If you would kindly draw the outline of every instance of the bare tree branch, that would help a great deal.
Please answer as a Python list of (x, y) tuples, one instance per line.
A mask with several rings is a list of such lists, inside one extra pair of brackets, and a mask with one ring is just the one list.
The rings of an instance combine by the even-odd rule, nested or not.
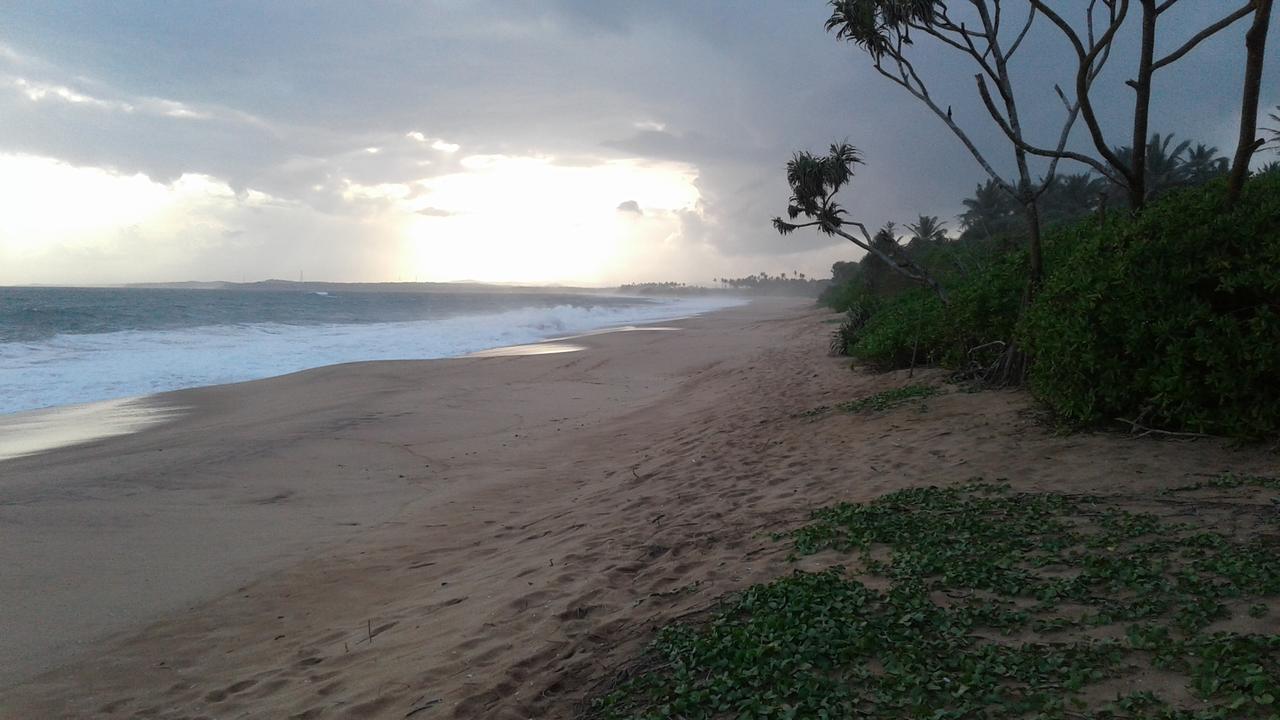
[[(1036, 12), (1036, 8), (1032, 5), (1027, 19), (1021, 31), (1018, 35), (1008, 51), (1003, 57), (1006, 62), (1012, 57), (1027, 35), (1033, 24)], [(996, 7), (999, 8), (999, 3)]]
[[(1112, 14), (1107, 29), (1089, 49), (1084, 46), (1075, 30), (1059, 15), (1044, 4), (1043, 0), (1030, 0), (1033, 6), (1059, 28), (1077, 53), (1078, 63), (1076, 82), (1076, 99), (1097, 151), (1114, 170), (1103, 174), (1114, 179), (1116, 175), (1123, 177), (1125, 186), (1131, 184), (1132, 177), (1127, 164), (1113, 152), (1104, 135), (1089, 97), (1089, 91), (1092, 80), (1096, 76), (1093, 72), (1093, 64), (1103, 52), (1108, 50), (1129, 11), (1129, 0), (1118, 0), (1119, 8), (1114, 1), (1106, 3)], [(1087, 161), (1079, 159), (1086, 156), (1079, 155), (1076, 159), (1098, 169), (1101, 165), (1091, 158)]]
[[(1065, 150), (1065, 142), (1060, 140), (1061, 149), (1050, 150), (1033, 146), (1018, 136), (1004, 119), (995, 106), (984, 78), (980, 75), (975, 75), (980, 95), (990, 114), (1007, 138), (1022, 150), (1030, 154), (1042, 157), (1073, 160), (1089, 166), (1113, 182), (1119, 181), (1111, 168), (1094, 158), (1077, 152)], [(1070, 125), (1065, 130), (1069, 135)]]
[[(1198, 33), (1179, 48), (1157, 61), (1153, 62), (1152, 70), (1158, 70), (1178, 60), (1189, 52), (1202, 41), (1222, 30), (1253, 12), (1256, 4), (1251, 0), (1245, 5)], [(1156, 11), (1158, 15), (1169, 7), (1175, 0), (1169, 0)]]
[(966, 148), (992, 180), (1011, 195), (1016, 195), (1016, 190), (993, 168), (973, 142), (959, 125), (929, 97), (927, 90), (918, 90), (907, 81), (905, 71), (900, 79), (883, 68), (882, 63), (876, 63), (873, 67), (882, 75), (901, 86), (923, 103), (937, 116), (941, 119)]

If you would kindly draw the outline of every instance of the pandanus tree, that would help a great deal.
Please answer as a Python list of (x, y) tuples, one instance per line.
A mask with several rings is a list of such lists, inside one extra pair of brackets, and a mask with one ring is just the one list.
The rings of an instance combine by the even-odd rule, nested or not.
[(863, 162), (857, 150), (847, 143), (831, 144), (828, 155), (818, 156), (808, 152), (796, 152), (788, 163), (786, 175), (791, 194), (787, 209), (787, 220), (776, 216), (772, 222), (778, 232), (785, 235), (802, 228), (812, 227), (825, 234), (844, 238), (882, 261), (896, 273), (932, 290), (945, 305), (947, 301), (946, 291), (930, 274), (898, 250), (895, 241), (892, 248), (874, 241), (863, 223), (850, 219), (846, 210), (834, 198), (854, 178), (855, 166)]

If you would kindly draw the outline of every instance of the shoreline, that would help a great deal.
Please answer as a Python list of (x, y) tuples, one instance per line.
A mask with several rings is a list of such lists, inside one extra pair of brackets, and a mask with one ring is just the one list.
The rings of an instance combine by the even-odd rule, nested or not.
[[(428, 306), (385, 301), (395, 295), (378, 296), (377, 301), (386, 303), (366, 312), (360, 301), (302, 300), (289, 295), (291, 304), (256, 315), (244, 315), (242, 298), (234, 298), (189, 319), (182, 326), (96, 324), (97, 332), (43, 333), (28, 337), (21, 320), (0, 348), (7, 360), (0, 377), (0, 415), (157, 394), (186, 389), (262, 379), (349, 362), (459, 358), (473, 352), (636, 324), (656, 323), (750, 303), (749, 297), (688, 297), (659, 299), (617, 296), (583, 296), (575, 300), (546, 295), (514, 303), (494, 294), (455, 307), (442, 300), (432, 316), (422, 317)], [(153, 300), (135, 309), (167, 318)]]
[(570, 341), (608, 333), (680, 329), (667, 326), (672, 323), (751, 304), (752, 299), (745, 299), (742, 303), (704, 312), (641, 323), (607, 326), (565, 336), (554, 336), (527, 343), (500, 345), (446, 357), (387, 360), (361, 360), (324, 365), (235, 382), (200, 385), (134, 396), (128, 396), (36, 408), (0, 414), (0, 462), (137, 432), (177, 418), (188, 408), (166, 403), (163, 397), (170, 394), (272, 379), (332, 367), (370, 362), (426, 362), (467, 358), (510, 357), (583, 351), (588, 347)]
[[(9, 461), (35, 474), (0, 497), (0, 541), (17, 581), (44, 588), (20, 561), (39, 556), (48, 575), (78, 576), (83, 587), (44, 591), (40, 608), (19, 606), (23, 593), (5, 587), (11, 638), (63, 632), (71, 602), (101, 630), (104, 603), (130, 614), (112, 633), (82, 634), (46, 672), (0, 677), (0, 717), (387, 717), (571, 717), (602, 677), (646, 643), (657, 625), (706, 607), (722, 594), (820, 564), (820, 557), (793, 564), (771, 534), (803, 522), (813, 508), (839, 500), (868, 499), (892, 490), (983, 477), (1009, 480), (1017, 489), (1089, 492), (1124, 484), (1138, 492), (1177, 485), (1196, 473), (1229, 470), (1275, 475), (1273, 456), (1216, 442), (1155, 442), (1091, 433), (1062, 436), (1040, 423), (1022, 392), (959, 393), (939, 371), (851, 374), (847, 360), (825, 355), (829, 314), (804, 303), (768, 302), (681, 321), (684, 332), (612, 333), (586, 339), (584, 352), (526, 357), (353, 364), (217, 389), (182, 391), (200, 410), (174, 423), (98, 444), (49, 453), (47, 462)], [(919, 405), (861, 415), (812, 411), (888, 389), (922, 382), (941, 391)], [(70, 568), (67, 536), (85, 523), (79, 552), (104, 552)], [(141, 558), (149, 562), (150, 581), (136, 574)], [(83, 469), (111, 462), (111, 476)], [(11, 645), (4, 669), (19, 658)]]

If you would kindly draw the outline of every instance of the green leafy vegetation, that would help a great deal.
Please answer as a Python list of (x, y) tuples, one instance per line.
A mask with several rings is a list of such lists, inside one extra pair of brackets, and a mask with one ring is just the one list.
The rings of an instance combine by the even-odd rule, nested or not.
[(1068, 249), (1023, 319), (1021, 332), (1024, 348), (1036, 359), (1031, 369), (1031, 390), (1061, 417), (1081, 424), (1126, 417), (1154, 427), (1239, 436), (1256, 436), (1280, 430), (1280, 302), (1280, 176), (1255, 177), (1230, 211), (1223, 211), (1224, 184), (1216, 183), (1199, 190), (1175, 193), (1132, 218), (1114, 218), (1103, 227), (1079, 226), (1061, 238)]
[[(1280, 515), (1254, 495), (1273, 488), (1271, 479), (1229, 476), (1155, 497), (1104, 497), (1012, 492), (1006, 485), (979, 482), (898, 491), (869, 503), (844, 503), (814, 512), (811, 522), (787, 535), (797, 557), (816, 553), (843, 566), (792, 575), (730, 596), (702, 623), (678, 623), (662, 629), (639, 665), (592, 705), (594, 718), (1028, 718), (1074, 720), (1212, 720), (1280, 718), (1280, 638), (1263, 619), (1280, 590), (1280, 559), (1275, 551)], [(1186, 500), (1206, 489), (1238, 493), (1233, 504), (1202, 504), (1202, 512), (1187, 512)]]
[(940, 394), (939, 389), (933, 386), (917, 384), (910, 384), (851, 401), (840, 403), (834, 406), (821, 406), (805, 412), (801, 416), (808, 417), (823, 415), (833, 410), (846, 413), (883, 412), (917, 401), (923, 400)]
[(854, 413), (870, 411), (883, 412), (917, 400), (920, 400), (938, 395), (939, 391), (936, 387), (918, 384), (912, 384), (877, 393), (867, 397), (837, 405), (835, 408), (843, 412)]
[[(838, 268), (847, 281), (828, 290), (827, 300), (847, 302), (848, 318), (833, 337), (832, 349), (884, 370), (931, 363), (980, 378), (1014, 345), (1030, 357), (1029, 381), (1033, 393), (1068, 424), (1092, 424), (1122, 419), (1152, 428), (1253, 438), (1280, 431), (1280, 385), (1271, 381), (1280, 371), (1280, 173), (1256, 175), (1232, 209), (1224, 210), (1224, 181), (1220, 179), (1201, 187), (1167, 190), (1140, 214), (1114, 213), (1101, 223), (1096, 217), (1048, 232), (1043, 243), (1047, 280), (1031, 304), (1025, 302), (1026, 253), (975, 238), (970, 224), (966, 236), (920, 256), (920, 264), (932, 269), (949, 291), (945, 306), (935, 295), (912, 287), (878, 294), (867, 273)], [(1191, 177), (1213, 163), (1206, 160), (1174, 177)]]

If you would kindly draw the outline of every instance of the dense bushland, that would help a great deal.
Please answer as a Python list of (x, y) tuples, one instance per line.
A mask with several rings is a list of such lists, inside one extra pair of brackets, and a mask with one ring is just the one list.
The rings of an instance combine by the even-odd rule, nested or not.
[(1108, 223), (1105, 227), (1081, 226), (1065, 234), (1061, 241), (1070, 248), (1021, 322), (1018, 335), (1035, 360), (1031, 370), (1031, 390), (1064, 418), (1085, 423), (1116, 418), (1136, 419), (1148, 426), (1243, 436), (1265, 434), (1280, 430), (1280, 238), (1280, 175), (1270, 174), (1247, 184), (1242, 199), (1229, 210), (1224, 210), (1225, 182), (1173, 195), (1131, 219)]
[(938, 276), (950, 295), (947, 306), (922, 288), (876, 289), (874, 258), (856, 264), (836, 264), (835, 281), (821, 299), (829, 306), (848, 313), (848, 320), (833, 339), (833, 349), (885, 370), (928, 363), (974, 374), (992, 365), (1011, 343), (1029, 355), (1031, 391), (1067, 422), (1091, 423), (1122, 418), (1155, 428), (1252, 437), (1280, 431), (1280, 325), (1280, 172), (1255, 176), (1238, 203), (1226, 210), (1224, 179), (1199, 187), (1171, 190), (1135, 216), (1123, 211), (1051, 229), (1044, 238), (1047, 280), (1031, 304), (1025, 307), (1026, 254), (1013, 243), (969, 236), (924, 247), (902, 247)]

